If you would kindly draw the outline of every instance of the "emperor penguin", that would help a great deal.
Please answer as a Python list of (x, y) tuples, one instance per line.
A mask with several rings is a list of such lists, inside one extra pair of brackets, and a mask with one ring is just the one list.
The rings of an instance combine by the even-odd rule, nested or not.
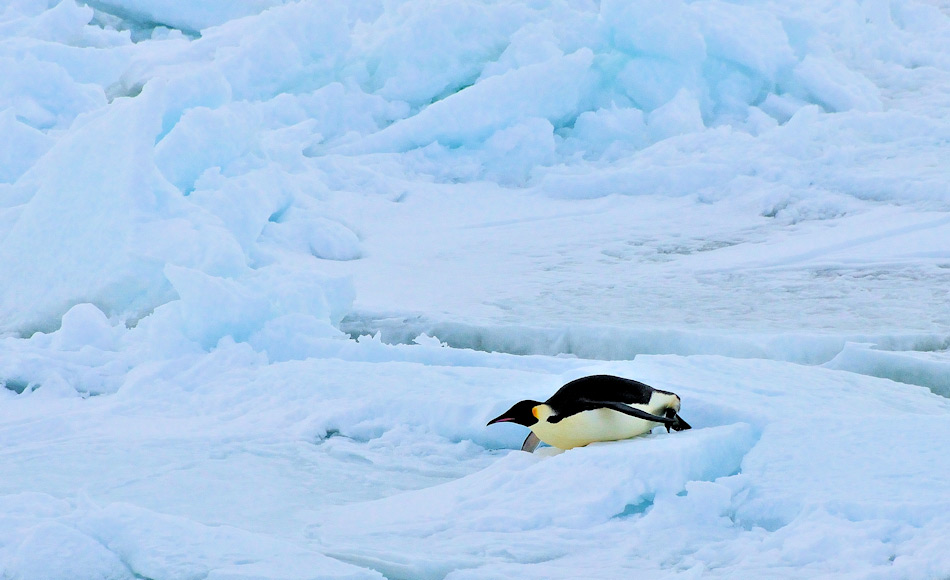
[(546, 401), (523, 400), (517, 403), (504, 413), (487, 423), (513, 422), (529, 427), (531, 431), (521, 449), (532, 453), (541, 442), (565, 450), (599, 441), (613, 441), (631, 438), (648, 432), (658, 425), (664, 425), (668, 432), (672, 429), (678, 431), (691, 428), (678, 414), (681, 406), (680, 397), (674, 393), (657, 389), (635, 380), (609, 375), (593, 375), (574, 380), (564, 385)]

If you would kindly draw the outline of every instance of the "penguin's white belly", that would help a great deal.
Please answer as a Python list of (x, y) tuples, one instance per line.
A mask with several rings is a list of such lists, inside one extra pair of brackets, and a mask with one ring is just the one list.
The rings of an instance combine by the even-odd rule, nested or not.
[(609, 409), (602, 408), (575, 414), (556, 423), (550, 423), (545, 420), (537, 423), (530, 428), (544, 442), (561, 449), (567, 449), (587, 445), (593, 442), (621, 440), (637, 436), (650, 431), (660, 423), (638, 418)]

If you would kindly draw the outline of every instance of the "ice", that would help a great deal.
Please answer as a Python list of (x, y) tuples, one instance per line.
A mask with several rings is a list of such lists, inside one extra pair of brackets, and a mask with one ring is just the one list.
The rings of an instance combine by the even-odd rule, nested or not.
[(696, 20), (691, 17), (689, 5), (682, 2), (667, 3), (658, 1), (650, 1), (633, 4), (611, 0), (601, 5), (600, 18), (603, 25), (608, 28), (605, 35), (612, 40), (616, 47), (626, 53), (635, 55), (644, 54), (682, 62), (699, 61), (704, 57), (706, 49), (704, 37), (698, 28)]
[[(786, 73), (794, 65), (796, 58), (785, 28), (785, 22), (780, 16), (765, 9), (713, 1), (694, 3), (691, 7), (699, 16), (699, 24), (707, 54), (717, 60), (737, 69), (733, 74), (744, 70), (761, 75), (761, 80), (769, 84), (777, 84), (782, 74)], [(743, 29), (746, 34), (734, 35), (737, 29)]]
[(108, 14), (114, 14), (133, 26), (138, 25), (165, 25), (190, 31), (200, 31), (206, 28), (221, 24), (240, 17), (258, 14), (270, 7), (282, 4), (282, 0), (262, 0), (216, 1), (182, 7), (159, 0), (98, 0), (92, 5)]
[(849, 110), (880, 111), (883, 107), (875, 86), (869, 81), (837, 63), (820, 60), (808, 55), (797, 66), (794, 74), (795, 82), (814, 99), (830, 111), (845, 111)]
[(593, 61), (593, 54), (587, 48), (568, 55), (560, 55), (542, 63), (528, 65), (500, 75), (492, 76), (436, 102), (410, 118), (393, 124), (351, 146), (344, 146), (341, 150), (346, 153), (364, 153), (382, 151), (403, 151), (436, 142), (452, 146), (458, 146), (485, 140), (496, 132), (525, 117), (542, 117), (561, 125), (565, 119), (574, 117), (587, 88), (585, 79)]
[[(0, 557), (0, 577), (5, 579), (610, 578), (943, 578), (950, 575), (947, 437), (950, 433), (950, 271), (947, 143), (950, 138), (950, 6), (939, 0), (755, 3), (714, 0), (316, 1), (13, 0), (0, 7)], [(568, 450), (519, 451), (526, 428), (485, 423), (520, 399), (544, 400), (569, 380), (596, 373), (620, 374), (679, 394), (691, 429)]]
[(85, 347), (90, 347), (105, 351), (116, 350), (116, 342), (119, 336), (116, 328), (110, 324), (105, 314), (93, 305), (88, 303), (75, 305), (62, 317), (62, 323), (58, 332), (51, 334), (50, 349), (60, 351), (79, 350)]
[[(481, 67), (497, 58), (499, 53), (505, 49), (511, 35), (516, 34), (527, 19), (527, 9), (512, 3), (487, 4), (442, 2), (432, 2), (423, 10), (411, 8), (384, 11), (375, 22), (365, 22), (355, 29), (355, 37), (367, 78), (363, 81), (373, 92), (391, 101), (404, 101), (414, 106), (421, 106), (462, 89), (478, 77)], [(550, 52), (550, 57), (561, 56), (560, 49)]]
[[(22, 179), (36, 187), (0, 249), (0, 265), (7, 279), (0, 300), (4, 321), (0, 330), (28, 333), (55, 328), (62, 313), (76, 302), (93, 302), (108, 314), (136, 319), (173, 296), (161, 271), (166, 261), (203, 267), (214, 273), (232, 271), (243, 262), (241, 251), (212, 224), (195, 217), (196, 208), (169, 194), (172, 188), (158, 175), (152, 160), (158, 119), (150, 93), (140, 99), (122, 101), (61, 139)], [(36, 268), (37, 263), (60, 266)], [(72, 166), (74, 159), (83, 159), (80, 165)]]
[(229, 337), (240, 342), (245, 341), (269, 321), (281, 316), (294, 315), (305, 316), (317, 323), (309, 332), (324, 334), (320, 325), (338, 324), (352, 299), (352, 289), (346, 280), (328, 280), (324, 277), (304, 270), (286, 270), (276, 266), (258, 269), (243, 280), (233, 280), (209, 275), (197, 270), (167, 265), (163, 274), (169, 281), (180, 299), (157, 308), (152, 317), (142, 323), (142, 329), (149, 333), (153, 324), (165, 329), (179, 328), (185, 337), (207, 349), (214, 347), (221, 338)]
[(313, 91), (336, 79), (332, 73), (340, 64), (340, 56), (348, 47), (351, 32), (347, 24), (345, 4), (338, 2), (325, 2), (317, 4), (307, 3), (289, 3), (265, 11), (253, 19), (238, 19), (206, 33), (195, 44), (195, 51), (213, 51), (216, 68), (222, 72), (227, 79), (235, 99), (246, 100), (263, 100), (280, 94)]
[(0, 174), (0, 183), (13, 183), (42, 156), (46, 153), (52, 144), (51, 140), (41, 132), (17, 119), (16, 114), (11, 107), (0, 113), (0, 133), (5, 134), (4, 148), (0, 153), (0, 164), (3, 168)]
[(562, 147), (591, 156), (605, 156), (609, 158), (615, 158), (631, 151), (642, 148), (647, 142), (645, 119), (642, 110), (630, 107), (620, 108), (615, 106), (610, 108), (602, 108), (595, 111), (587, 111), (578, 116), (570, 134), (565, 140)]
[(701, 116), (698, 101), (685, 90), (681, 90), (670, 100), (661, 106), (651, 111), (647, 118), (647, 133), (653, 141), (661, 141), (668, 138), (701, 131), (705, 126)]
[(102, 88), (93, 84), (81, 84), (74, 81), (63, 67), (53, 62), (41, 61), (34, 57), (27, 56), (21, 60), (3, 56), (0, 60), (0, 74), (7, 80), (0, 91), (0, 107), (11, 111), (26, 124), (37, 129), (67, 128), (78, 115), (105, 106), (106, 98)]
[(131, 578), (128, 571), (116, 554), (110, 551), (93, 539), (71, 528), (59, 523), (39, 524), (30, 530), (9, 561), (9, 568), (4, 572), (11, 578), (73, 578), (80, 577), (98, 580)]
[(866, 375), (888, 378), (899, 382), (923, 386), (928, 388), (936, 394), (950, 398), (950, 382), (948, 372), (950, 358), (946, 354), (947, 349), (940, 345), (941, 350), (936, 352), (909, 350), (896, 352), (874, 348), (875, 344), (848, 343), (833, 359), (824, 365), (829, 368), (851, 371)]
[(130, 505), (112, 504), (88, 515), (81, 524), (101, 545), (108, 546), (138, 575), (157, 577), (238, 579), (263, 578), (278, 580), (284, 578), (337, 578), (346, 579), (381, 578), (378, 574), (357, 568), (278, 540), (262, 538), (246, 531), (225, 526), (203, 526), (186, 519), (157, 514)]

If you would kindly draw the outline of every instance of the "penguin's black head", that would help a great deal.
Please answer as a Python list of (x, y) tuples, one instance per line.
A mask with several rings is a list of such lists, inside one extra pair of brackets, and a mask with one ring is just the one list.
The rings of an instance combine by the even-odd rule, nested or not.
[(517, 403), (504, 413), (498, 417), (490, 421), (487, 425), (502, 422), (513, 422), (525, 426), (530, 427), (538, 422), (538, 418), (534, 415), (533, 409), (542, 403), (531, 400), (524, 400)]

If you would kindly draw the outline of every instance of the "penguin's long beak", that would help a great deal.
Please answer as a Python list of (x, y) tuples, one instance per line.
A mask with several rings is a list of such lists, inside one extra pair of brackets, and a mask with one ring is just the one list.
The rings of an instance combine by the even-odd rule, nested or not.
[(505, 416), (506, 415), (502, 415), (488, 422), (486, 426), (497, 423), (504, 422), (514, 422), (515, 420), (514, 418)]

